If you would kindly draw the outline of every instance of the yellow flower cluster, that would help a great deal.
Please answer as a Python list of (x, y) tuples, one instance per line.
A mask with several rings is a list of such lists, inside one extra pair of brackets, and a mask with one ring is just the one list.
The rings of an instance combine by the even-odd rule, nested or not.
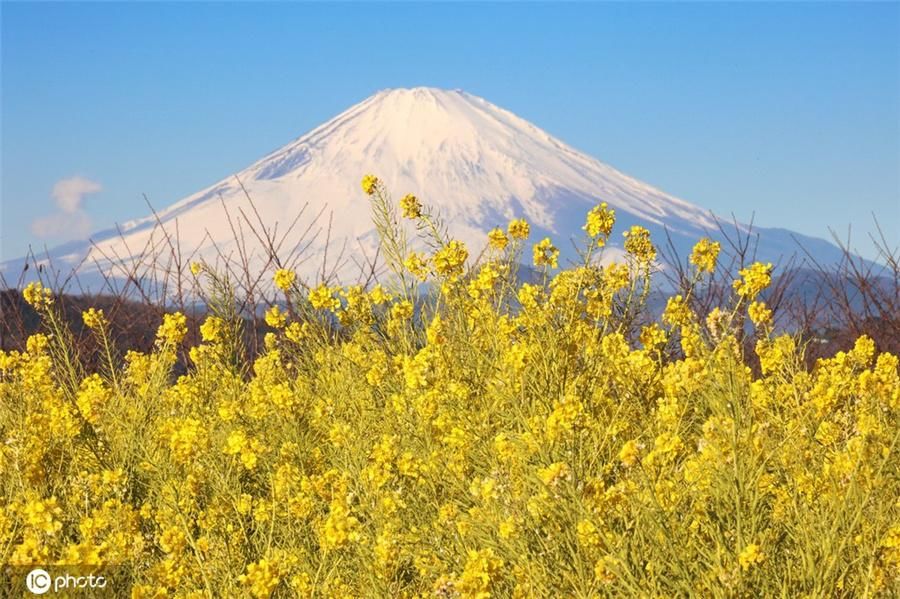
[(517, 219), (510, 222), (508, 226), (508, 235), (514, 239), (521, 240), (527, 239), (530, 233), (530, 225), (523, 219)]
[(756, 544), (750, 544), (741, 551), (739, 555), (739, 561), (740, 565), (743, 570), (748, 570), (754, 565), (762, 563), (764, 559), (764, 556), (760, 550), (760, 547)]
[(368, 174), (363, 177), (361, 184), (363, 191), (368, 195), (373, 195), (376, 191), (379, 184), (379, 180), (375, 175)]
[[(692, 288), (670, 299), (658, 320), (642, 302), (640, 287), (656, 254), (645, 228), (628, 231), (626, 264), (591, 261), (523, 283), (514, 277), (529, 224), (520, 220), (488, 237), (493, 248), (471, 266), (463, 243), (448, 240), (428, 254), (404, 252), (406, 281), (440, 277), (427, 291), (392, 280), (371, 288), (300, 285), (289, 270), (275, 273), (280, 303), (265, 314), (269, 328), (263, 352), (249, 359), (228, 348), (242, 325), (225, 312), (207, 315), (186, 369), (175, 360), (188, 326), (182, 314), (165, 314), (154, 346), (146, 353), (115, 347), (100, 311), (86, 311), (83, 322), (109, 347), (107, 364), (86, 373), (56, 325), (63, 321), (48, 289), (33, 285), (25, 291), (48, 327), (19, 350), (0, 352), (0, 546), (5, 564), (27, 567), (69, 564), (115, 567), (132, 597), (344, 597), (897, 596), (900, 592), (900, 375), (897, 356), (879, 352), (868, 337), (807, 369), (801, 340), (775, 329), (773, 310), (755, 298), (771, 281), (771, 266), (754, 264), (741, 272), (732, 297), (707, 315), (692, 310)], [(612, 211), (600, 205), (587, 217), (585, 246), (591, 248), (610, 235)], [(699, 243), (690, 261), (700, 273), (714, 270), (719, 247), (707, 240)], [(559, 251), (547, 239), (534, 246), (537, 265), (556, 266)], [(741, 323), (747, 316), (757, 324), (751, 340)]]
[(625, 240), (624, 247), (626, 251), (641, 263), (647, 264), (653, 261), (656, 257), (656, 249), (651, 241), (649, 231), (645, 228), (638, 225), (634, 225), (627, 231), (623, 233)]
[(296, 273), (293, 271), (285, 269), (278, 269), (273, 276), (275, 286), (282, 291), (289, 292), (294, 283), (296, 278)]
[(588, 214), (583, 228), (591, 238), (596, 238), (598, 245), (605, 245), (606, 241), (611, 233), (615, 223), (615, 211), (608, 208), (607, 204), (604, 202), (593, 208)]
[(91, 329), (102, 329), (106, 322), (105, 316), (103, 310), (99, 310), (92, 308), (90, 308), (82, 314), (84, 325)]
[(213, 344), (220, 342), (224, 336), (227, 324), (223, 319), (214, 315), (210, 315), (200, 327), (201, 338), (206, 342)]
[(559, 255), (559, 250), (554, 246), (549, 238), (545, 238), (533, 246), (533, 262), (535, 266), (544, 267), (557, 268)]
[(433, 257), (434, 268), (438, 275), (450, 278), (458, 276), (462, 274), (465, 263), (468, 257), (468, 251), (465, 244), (457, 240), (451, 240), (447, 245), (436, 252)]
[(773, 312), (766, 306), (765, 302), (755, 301), (748, 306), (748, 314), (752, 322), (757, 326), (763, 326), (771, 323)]
[(711, 273), (715, 270), (718, 257), (722, 245), (707, 238), (702, 238), (694, 247), (689, 259), (690, 263), (697, 267), (698, 271), (704, 273)]
[(26, 286), (23, 292), (23, 297), (26, 302), (37, 310), (42, 310), (52, 305), (53, 301), (51, 290), (46, 288), (39, 282), (32, 282)]
[(287, 322), (287, 316), (278, 305), (274, 305), (267, 310), (264, 316), (265, 321), (270, 327), (278, 329), (284, 328)]
[(764, 264), (757, 262), (747, 268), (741, 269), (738, 274), (742, 278), (733, 282), (733, 287), (736, 293), (744, 298), (751, 299), (755, 298), (758, 294), (769, 286), (771, 282), (771, 272), (773, 267), (771, 263)]
[(488, 234), (489, 245), (493, 248), (502, 251), (509, 245), (509, 238), (503, 230), (498, 228), (493, 228)]
[(308, 299), (313, 308), (320, 310), (325, 310), (336, 311), (340, 306), (340, 300), (336, 297), (335, 290), (323, 284), (317, 287), (309, 293)]
[(420, 280), (425, 280), (429, 273), (429, 269), (427, 260), (421, 253), (413, 252), (408, 255), (404, 261), (404, 267), (415, 277)]
[(418, 218), (422, 216), (422, 205), (416, 196), (412, 194), (408, 194), (400, 199), (400, 207), (405, 218), (414, 219)]
[(187, 320), (184, 314), (178, 313), (164, 314), (163, 321), (157, 332), (157, 342), (164, 345), (177, 345), (183, 340), (187, 333)]

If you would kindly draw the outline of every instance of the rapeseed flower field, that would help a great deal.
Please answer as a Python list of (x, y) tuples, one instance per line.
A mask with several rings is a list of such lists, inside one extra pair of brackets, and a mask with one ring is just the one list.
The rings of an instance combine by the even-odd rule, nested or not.
[[(377, 176), (362, 180), (392, 275), (383, 286), (305, 286), (287, 269), (273, 273), (280, 300), (267, 310), (266, 351), (250, 363), (242, 346), (242, 326), (228, 279), (201, 262), (191, 268), (216, 299), (200, 329), (202, 344), (185, 349), (186, 317), (172, 312), (160, 322), (154, 351), (143, 353), (115, 346), (102, 310), (82, 314), (104, 354), (95, 373), (80, 367), (51, 290), (34, 283), (23, 294), (42, 317), (44, 331), (29, 338), (24, 351), (0, 352), (0, 561), (16, 566), (116, 566), (119, 597), (155, 597), (806, 597), (897, 596), (900, 592), (900, 390), (897, 359), (861, 336), (850, 350), (805, 368), (802, 340), (776, 330), (760, 294), (771, 284), (772, 265), (755, 263), (738, 272), (731, 301), (701, 319), (691, 308), (691, 291), (671, 297), (659, 320), (650, 318), (646, 305), (657, 250), (645, 229), (633, 226), (625, 235), (626, 260), (602, 265), (598, 258), (614, 232), (615, 212), (602, 203), (587, 214), (580, 263), (560, 269), (560, 251), (551, 239), (532, 240), (524, 219), (491, 231), (480, 257), (446, 234), (437, 218), (412, 194), (395, 206)], [(689, 259), (695, 288), (716, 272), (720, 244), (702, 238)], [(180, 351), (190, 355), (187, 374), (174, 375)], [(412, 251), (404, 219), (414, 228), (419, 242)], [(522, 262), (532, 262), (537, 277), (520, 276)], [(746, 351), (755, 351), (759, 369), (748, 368)], [(751, 326), (756, 350), (742, 341)]]

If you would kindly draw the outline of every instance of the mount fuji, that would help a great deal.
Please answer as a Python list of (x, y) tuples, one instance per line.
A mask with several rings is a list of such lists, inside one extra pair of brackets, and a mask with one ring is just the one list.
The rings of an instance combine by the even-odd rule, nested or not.
[[(359, 183), (363, 174), (375, 173), (397, 197), (412, 192), (439, 214), (454, 237), (465, 241), (474, 256), (485, 246), (487, 231), (514, 218), (525, 218), (531, 224), (533, 242), (549, 235), (563, 251), (563, 258), (575, 256), (570, 239), (580, 237), (586, 211), (602, 200), (617, 212), (617, 225), (604, 259), (621, 256), (622, 232), (635, 223), (648, 228), (658, 246), (670, 242), (683, 258), (700, 236), (723, 239), (715, 214), (632, 178), (573, 148), (512, 113), (467, 92), (425, 88), (383, 90), (244, 169), (149, 216), (98, 233), (89, 240), (69, 243), (37, 257), (59, 271), (78, 269), (79, 279), (104, 274), (122, 278), (136, 263), (151, 268), (172, 268), (172, 244), (179, 248), (183, 263), (201, 258), (212, 264), (224, 259), (245, 264), (255, 273), (270, 267), (267, 250), (256, 240), (265, 228), (277, 242), (279, 251), (294, 258), (288, 265), (311, 282), (324, 277), (351, 284), (367, 269), (365, 257), (375, 257), (378, 242), (368, 203)], [(800, 252), (801, 245), (821, 263), (836, 262), (842, 251), (827, 241), (782, 230), (753, 227), (752, 232), (760, 238), (755, 259), (776, 263)], [(27, 263), (23, 258), (0, 266), (6, 281), (15, 279)], [(749, 226), (725, 219), (725, 229), (749, 231)]]

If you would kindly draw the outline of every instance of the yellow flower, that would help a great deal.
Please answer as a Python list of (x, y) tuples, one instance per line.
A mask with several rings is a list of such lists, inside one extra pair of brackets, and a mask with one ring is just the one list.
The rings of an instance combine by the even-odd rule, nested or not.
[(340, 308), (340, 301), (335, 295), (334, 290), (325, 285), (323, 283), (309, 293), (309, 301), (313, 308), (317, 309), (335, 311)]
[(400, 205), (404, 218), (413, 219), (419, 218), (422, 214), (422, 206), (417, 197), (412, 194), (406, 194), (400, 201)]
[(242, 515), (247, 515), (251, 513), (253, 508), (253, 498), (250, 494), (242, 493), (235, 503), (235, 508), (238, 513)]
[(226, 441), (226, 445), (223, 452), (228, 455), (235, 455), (241, 452), (246, 447), (248, 442), (246, 434), (242, 431), (238, 430), (230, 433)]
[(247, 567), (247, 573), (238, 577), (239, 581), (248, 588), (251, 595), (257, 599), (266, 599), (270, 597), (281, 580), (282, 573), (278, 564), (264, 558), (255, 563), (250, 563)]
[(655, 323), (644, 327), (642, 327), (640, 335), (640, 341), (646, 349), (652, 349), (658, 347), (666, 342), (666, 334), (664, 330)]
[(614, 210), (608, 209), (607, 204), (604, 202), (593, 208), (588, 214), (583, 228), (591, 238), (597, 238), (598, 245), (602, 246), (608, 238), (613, 228), (615, 221), (615, 214)]
[(475, 300), (483, 295), (491, 293), (500, 279), (500, 273), (496, 267), (488, 263), (479, 271), (478, 276), (470, 280), (468, 291), (469, 295)]
[(585, 519), (578, 522), (576, 528), (577, 538), (580, 546), (588, 550), (595, 550), (599, 548), (602, 542), (600, 534), (595, 524), (589, 520)]
[(662, 321), (671, 326), (683, 326), (691, 322), (692, 313), (689, 307), (681, 295), (676, 295), (668, 298), (666, 307), (662, 316)]
[(320, 540), (325, 551), (339, 549), (351, 543), (359, 542), (362, 536), (359, 530), (360, 524), (358, 520), (342, 502), (336, 501), (331, 504), (329, 514), (324, 523), (320, 532)]
[(447, 245), (436, 252), (433, 257), (433, 263), (436, 271), (439, 275), (452, 278), (461, 274), (463, 267), (468, 256), (468, 252), (465, 246), (462, 242), (455, 240), (451, 240)]
[(530, 228), (528, 223), (523, 219), (516, 219), (509, 222), (508, 229), (509, 236), (515, 239), (522, 240), (527, 239), (530, 233)]
[(455, 588), (463, 597), (486, 599), (492, 596), (491, 591), (504, 565), (503, 560), (497, 557), (492, 549), (488, 548), (480, 551), (469, 550), (467, 560), (463, 571), (456, 583)]
[(390, 315), (392, 319), (400, 321), (407, 320), (412, 317), (414, 310), (412, 303), (406, 300), (403, 300), (393, 305), (391, 309)]
[(610, 556), (605, 556), (597, 561), (595, 565), (594, 572), (596, 579), (605, 584), (610, 584), (614, 582), (616, 578), (615, 574), (616, 560)]
[(51, 291), (43, 286), (40, 282), (32, 282), (26, 286), (22, 293), (25, 301), (35, 309), (40, 310), (49, 307), (53, 302)]
[(372, 195), (376, 192), (379, 180), (375, 175), (368, 174), (363, 177), (362, 182), (362, 188), (364, 192), (368, 195)]
[(62, 509), (58, 504), (56, 497), (51, 497), (45, 500), (34, 498), (27, 502), (22, 509), (22, 515), (27, 525), (32, 528), (48, 534), (54, 534), (62, 529), (62, 523), (59, 519), (63, 513)]
[(826, 420), (821, 422), (815, 434), (815, 439), (827, 447), (837, 442), (841, 435), (841, 429), (835, 424)]
[(626, 240), (624, 244), (625, 250), (640, 262), (645, 264), (653, 261), (656, 256), (656, 249), (651, 241), (649, 231), (643, 227), (634, 224), (629, 231), (622, 233)]
[(83, 417), (91, 424), (98, 424), (101, 412), (105, 408), (112, 398), (112, 394), (100, 376), (96, 374), (92, 374), (82, 382), (77, 395), (76, 404)]
[(203, 272), (205, 268), (202, 262), (192, 262), (190, 265), (190, 270), (193, 275), (197, 276)]
[(702, 238), (694, 247), (689, 259), (690, 263), (697, 267), (699, 272), (712, 273), (715, 269), (717, 260), (721, 247), (719, 242), (714, 242), (707, 238)]
[(405, 268), (414, 276), (418, 279), (423, 281), (427, 279), (429, 273), (427, 260), (421, 253), (413, 252), (408, 255), (404, 261)]
[(786, 363), (795, 355), (796, 344), (792, 337), (788, 335), (781, 335), (772, 341), (767, 338), (760, 339), (756, 345), (756, 353), (759, 358), (761, 370), (765, 374), (773, 372)]
[(105, 316), (103, 310), (97, 310), (91, 307), (90, 309), (82, 313), (83, 321), (86, 327), (96, 330), (100, 330), (105, 326), (106, 322)]
[(305, 572), (292, 577), (289, 584), (296, 594), (296, 596), (303, 597), (312, 596), (314, 588), (313, 589), (311, 577)]
[(216, 343), (222, 340), (226, 328), (224, 320), (216, 316), (209, 316), (200, 327), (201, 338), (205, 341), (211, 343)]
[(515, 535), (518, 528), (515, 517), (511, 516), (501, 522), (498, 528), (498, 535), (504, 539), (508, 539)]
[(755, 298), (758, 294), (769, 286), (771, 282), (771, 272), (773, 267), (771, 263), (764, 264), (757, 262), (748, 267), (740, 270), (738, 274), (743, 278), (733, 281), (733, 287), (739, 296), (749, 299)]
[(287, 318), (285, 313), (283, 313), (278, 305), (274, 305), (265, 312), (265, 320), (268, 325), (273, 328), (280, 329), (286, 325)]
[(549, 238), (545, 238), (533, 247), (533, 261), (535, 266), (541, 267), (548, 266), (552, 268), (557, 268), (558, 264), (559, 250), (554, 246)]
[(626, 467), (630, 467), (636, 464), (640, 456), (640, 446), (636, 440), (628, 440), (622, 447), (618, 455), (619, 459)]
[(900, 569), (900, 524), (894, 524), (887, 532), (879, 545), (881, 549), (884, 562), (896, 569)]
[(571, 479), (571, 470), (567, 464), (563, 462), (557, 462), (538, 470), (538, 477), (547, 487), (556, 487), (561, 481)]
[(762, 563), (765, 557), (757, 544), (749, 544), (739, 553), (739, 562), (742, 569), (746, 571), (754, 565)]
[(377, 285), (370, 291), (369, 291), (368, 295), (372, 303), (377, 306), (378, 305), (386, 304), (392, 300), (392, 296), (388, 293), (385, 290), (381, 285)]
[(753, 301), (748, 308), (748, 313), (751, 320), (757, 327), (765, 325), (770, 323), (772, 318), (772, 311), (768, 308), (764, 302), (758, 301)]
[(163, 424), (162, 429), (162, 437), (168, 441), (168, 446), (176, 463), (186, 464), (206, 445), (207, 433), (201, 422), (195, 418), (182, 418), (172, 420)]
[(175, 313), (165, 314), (162, 323), (157, 332), (157, 340), (160, 345), (177, 345), (183, 340), (187, 333), (187, 319), (180, 311)]
[(509, 239), (502, 229), (498, 228), (493, 228), (488, 234), (489, 245), (493, 248), (501, 251), (505, 249), (509, 243)]
[(285, 292), (289, 291), (295, 281), (296, 273), (290, 270), (284, 269), (278, 269), (275, 273), (273, 279), (277, 288)]

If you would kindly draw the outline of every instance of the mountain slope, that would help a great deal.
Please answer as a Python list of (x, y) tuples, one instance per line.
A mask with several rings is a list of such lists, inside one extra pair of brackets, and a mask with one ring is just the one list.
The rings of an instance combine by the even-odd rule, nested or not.
[[(483, 247), (487, 230), (520, 216), (532, 223), (534, 240), (551, 235), (567, 257), (572, 255), (569, 238), (580, 235), (585, 212), (602, 200), (618, 212), (615, 242), (607, 253), (614, 258), (624, 229), (636, 223), (649, 227), (658, 245), (665, 243), (667, 232), (682, 256), (703, 235), (719, 236), (715, 218), (707, 211), (632, 178), (572, 148), (516, 115), (465, 92), (418, 88), (381, 91), (234, 175), (175, 203), (155, 215), (125, 223), (119, 229), (100, 232), (89, 242), (68, 244), (50, 253), (57, 269), (81, 264), (81, 275), (102, 270), (118, 273), (140, 253), (148, 263), (157, 251), (165, 263), (170, 240), (176, 240), (184, 256), (212, 261), (224, 255), (236, 261), (243, 246), (252, 269), (264, 267), (267, 256), (250, 227), (275, 232), (284, 255), (295, 249), (297, 271), (311, 279), (322, 275), (322, 261), (330, 262), (337, 277), (348, 283), (360, 276), (362, 254), (373, 256), (378, 245), (366, 198), (358, 185), (362, 174), (375, 172), (398, 197), (412, 191), (441, 214), (454, 237), (464, 240), (475, 254)], [(790, 232), (776, 229), (753, 229), (761, 235), (758, 258), (774, 262), (799, 250)], [(840, 250), (823, 240), (801, 237), (802, 244), (824, 263), (839, 258)], [(23, 264), (18, 261), (4, 265), (7, 277)], [(305, 210), (291, 231), (287, 231), (306, 205)], [(246, 247), (235, 239), (244, 236)]]

